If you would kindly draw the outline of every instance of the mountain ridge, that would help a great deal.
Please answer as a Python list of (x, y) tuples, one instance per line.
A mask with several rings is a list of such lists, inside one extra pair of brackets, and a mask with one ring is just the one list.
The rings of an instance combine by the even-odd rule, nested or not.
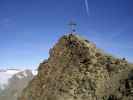
[(0, 80), (1, 78), (0, 83), (0, 88), (4, 89), (5, 86), (8, 85), (8, 80), (14, 76), (16, 74), (21, 72), (22, 73), (23, 73), (28, 70), (30, 70), (33, 74), (34, 75), (38, 74), (37, 73), (37, 71), (36, 70), (24, 69), (12, 69), (8, 68), (10, 69), (0, 69)]
[(19, 69), (8, 69), (4, 70), (1, 70), (0, 73), (0, 80), (1, 78), (0, 83), (1, 83), (0, 86), (0, 100), (17, 100), (17, 97), (19, 97), (23, 89), (27, 86), (28, 82), (30, 82), (32, 79), (34, 75), (36, 75), (35, 71), (36, 73), (36, 71), (29, 70), (27, 69), (23, 70)]
[[(18, 99), (19, 100), (131, 100), (129, 99), (133, 97), (129, 94), (127, 97), (126, 92), (126, 81), (124, 80), (128, 80), (130, 74), (133, 67), (132, 65), (128, 63), (125, 59), (118, 59), (100, 52), (96, 47), (96, 45), (85, 39), (81, 38), (81, 37), (74, 34), (68, 34), (70, 35), (65, 35), (59, 39), (59, 40), (52, 49), (49, 50), (50, 57), (39, 65), (38, 72), (38, 73), (24, 90), (22, 94)], [(123, 82), (125, 83), (121, 83), (121, 81)]]

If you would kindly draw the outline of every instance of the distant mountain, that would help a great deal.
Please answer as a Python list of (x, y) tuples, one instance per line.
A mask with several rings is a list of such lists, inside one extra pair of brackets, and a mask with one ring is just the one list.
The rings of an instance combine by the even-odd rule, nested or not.
[(17, 73), (18, 73), (24, 70), (12, 69), (0, 69), (0, 88), (2, 88), (3, 89), (6, 84), (7, 86), (8, 82), (8, 81), (11, 77)]
[(9, 69), (5, 70), (0, 70), (0, 80), (1, 78), (0, 83), (0, 88), (1, 86), (0, 91), (0, 100), (17, 100), (17, 97), (21, 94), (22, 90), (26, 87), (29, 81), (33, 79), (32, 78), (37, 74), (37, 71), (35, 70), (24, 70), (12, 69)]

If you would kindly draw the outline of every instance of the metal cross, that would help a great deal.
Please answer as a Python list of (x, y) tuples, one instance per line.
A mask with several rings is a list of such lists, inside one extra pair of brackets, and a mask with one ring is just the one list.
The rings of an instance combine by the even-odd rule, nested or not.
[(76, 29), (75, 28), (77, 24), (75, 22), (71, 21), (69, 24), (69, 25), (71, 29), (71, 33), (77, 32), (76, 31)]

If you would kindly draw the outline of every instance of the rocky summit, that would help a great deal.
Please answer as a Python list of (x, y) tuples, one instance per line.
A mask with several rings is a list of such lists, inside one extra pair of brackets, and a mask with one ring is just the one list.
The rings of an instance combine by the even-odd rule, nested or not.
[(46, 60), (41, 63), (38, 69), (38, 75), (34, 77), (34, 78), (24, 90), (22, 94), (18, 99), (19, 100), (133, 100), (133, 65), (127, 62), (125, 58), (119, 59), (121, 58), (116, 58), (108, 54), (101, 51), (100, 49), (96, 48), (95, 44), (74, 34), (68, 34), (70, 35), (65, 35), (61, 38), (59, 40), (56, 44), (50, 51), (50, 57)]

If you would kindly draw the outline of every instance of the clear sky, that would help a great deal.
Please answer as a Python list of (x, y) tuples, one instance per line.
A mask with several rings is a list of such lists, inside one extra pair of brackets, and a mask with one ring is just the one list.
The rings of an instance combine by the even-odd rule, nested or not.
[(48, 58), (48, 54), (49, 50), (61, 36), (65, 33), (69, 32), (69, 27), (68, 29), (67, 23), (71, 20), (76, 21), (78, 25), (77, 28), (77, 32), (82, 36), (94, 42), (98, 47), (103, 49), (107, 52), (112, 54), (118, 57), (124, 57), (133, 62), (133, 0), (0, 0), (0, 68), (37, 68), (37, 65), (44, 59)]

